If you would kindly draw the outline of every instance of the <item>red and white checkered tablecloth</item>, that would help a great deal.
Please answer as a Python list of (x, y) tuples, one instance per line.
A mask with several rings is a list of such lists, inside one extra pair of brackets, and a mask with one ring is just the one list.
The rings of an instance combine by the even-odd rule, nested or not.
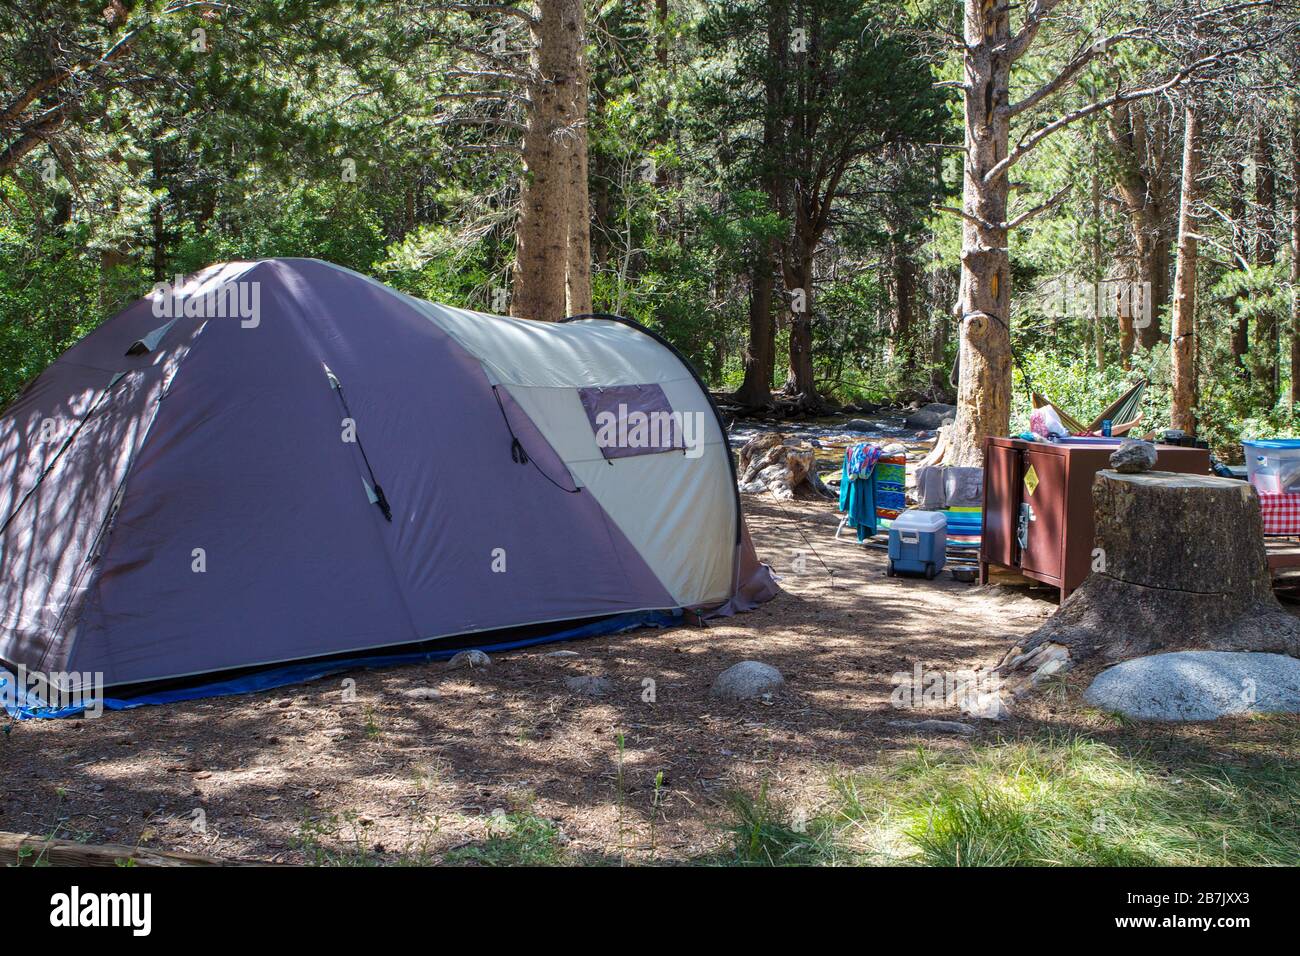
[(1258, 492), (1262, 512), (1264, 531), (1265, 535), (1300, 535), (1300, 493), (1272, 493)]

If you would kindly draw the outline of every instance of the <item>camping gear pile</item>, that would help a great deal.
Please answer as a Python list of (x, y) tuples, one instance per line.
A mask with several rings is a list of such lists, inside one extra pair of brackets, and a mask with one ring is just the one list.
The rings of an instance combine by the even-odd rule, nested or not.
[[(907, 469), (905, 449), (895, 445), (886, 448), (867, 442), (851, 445), (845, 452), (840, 481), (839, 509), (843, 514), (836, 536), (847, 526), (856, 530), (859, 543), (882, 531), (888, 533), (889, 572), (917, 573), (932, 578), (945, 567), (948, 549), (973, 551), (979, 547), (981, 528), (982, 469), (950, 466), (923, 466), (917, 471), (916, 506), (908, 509), (906, 487)], [(965, 563), (960, 570), (975, 570), (974, 560)]]
[(922, 465), (917, 471), (917, 508), (940, 511), (945, 515), (947, 548), (974, 551), (979, 549), (982, 523), (983, 469), (978, 467)]
[(1300, 439), (1253, 439), (1242, 441), (1247, 471), (1247, 479), (1255, 488), (1259, 497), (1265, 534), (1271, 536), (1291, 536), (1300, 534)]
[[(98, 676), (108, 688), (414, 645), (515, 646), (602, 622), (624, 628), (668, 612), (731, 613), (772, 597), (777, 589), (767, 568), (757, 562), (741, 517), (731, 453), (708, 392), (672, 346), (636, 324), (611, 316), (539, 324), (415, 300), (349, 270), (316, 260), (282, 259), (219, 265), (127, 307), (66, 351), (0, 417), (0, 661), (34, 672)], [(672, 426), (658, 441), (634, 440), (657, 414)], [(257, 305), (234, 316), (212, 303)]]

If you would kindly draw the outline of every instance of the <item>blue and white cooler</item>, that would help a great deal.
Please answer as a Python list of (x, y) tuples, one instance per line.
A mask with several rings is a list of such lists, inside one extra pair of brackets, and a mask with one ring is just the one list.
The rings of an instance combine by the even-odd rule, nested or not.
[(928, 579), (932, 579), (944, 569), (946, 555), (947, 523), (946, 516), (941, 512), (909, 509), (894, 520), (889, 532), (887, 572), (891, 577), (901, 573), (922, 574)]

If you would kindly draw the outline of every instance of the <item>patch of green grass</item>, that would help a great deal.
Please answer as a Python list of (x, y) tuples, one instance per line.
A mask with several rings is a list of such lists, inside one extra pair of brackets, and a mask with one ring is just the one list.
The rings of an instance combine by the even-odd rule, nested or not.
[(366, 826), (355, 813), (349, 811), (342, 814), (304, 820), (290, 844), (304, 854), (311, 866), (374, 866), (380, 862), (368, 846), (365, 830)]
[(836, 840), (835, 829), (825, 817), (817, 816), (811, 819), (774, 801), (763, 783), (756, 798), (739, 791), (729, 794), (728, 805), (734, 821), (728, 828), (733, 838), (732, 855), (718, 862), (744, 865), (801, 866), (833, 864), (846, 855)]
[(494, 814), (491, 825), (493, 833), (484, 841), (474, 845), (455, 849), (446, 854), (444, 862), (455, 865), (510, 866), (554, 866), (566, 862), (558, 828), (550, 821), (529, 813)]
[(832, 825), (836, 842), (851, 850), (861, 862), (932, 865), (1245, 865), (1296, 864), (1300, 842), (1300, 767), (1278, 762), (1258, 766), (1182, 765), (1172, 772), (1087, 738), (1075, 736), (977, 746), (967, 753), (938, 755), (924, 750), (888, 769), (834, 779), (836, 802)]
[(379, 739), (381, 732), (381, 728), (375, 711), (373, 706), (367, 706), (364, 711), (366, 720), (363, 731), (366, 738), (373, 741)]

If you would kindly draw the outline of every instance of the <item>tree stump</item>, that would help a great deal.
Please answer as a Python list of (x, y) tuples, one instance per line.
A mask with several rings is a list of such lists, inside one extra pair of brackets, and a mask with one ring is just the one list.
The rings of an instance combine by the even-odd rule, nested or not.
[(795, 439), (779, 433), (757, 435), (743, 446), (739, 455), (739, 491), (747, 493), (761, 493), (767, 490), (780, 500), (790, 500), (796, 497), (796, 490), (806, 487), (809, 494), (825, 498), (835, 497), (817, 475), (814, 449), (805, 448)]
[(1300, 657), (1300, 620), (1284, 610), (1273, 594), (1265, 553), (1259, 500), (1253, 488), (1245, 482), (1208, 476), (1159, 472), (1124, 474), (1109, 470), (1098, 472), (1093, 489), (1096, 535), (1094, 573), (1061, 605), (1056, 614), (1005, 657), (997, 672), (1036, 683), (1047, 675), (1092, 658), (1108, 664), (1163, 651), (1195, 649), (1281, 653)]

